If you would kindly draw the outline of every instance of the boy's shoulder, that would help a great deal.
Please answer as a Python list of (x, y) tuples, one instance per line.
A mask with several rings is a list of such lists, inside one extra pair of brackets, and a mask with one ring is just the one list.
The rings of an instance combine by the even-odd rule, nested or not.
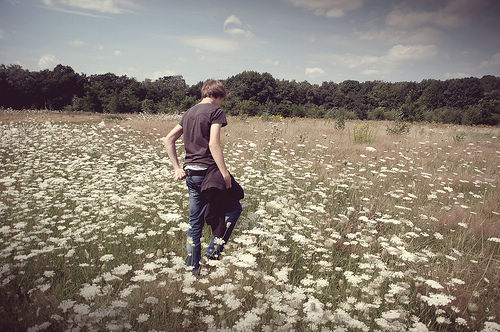
[(224, 110), (220, 107), (216, 105), (209, 103), (200, 103), (193, 106), (185, 112), (185, 115), (189, 114), (191, 116), (199, 115), (204, 114), (211, 114), (215, 112), (224, 112)]

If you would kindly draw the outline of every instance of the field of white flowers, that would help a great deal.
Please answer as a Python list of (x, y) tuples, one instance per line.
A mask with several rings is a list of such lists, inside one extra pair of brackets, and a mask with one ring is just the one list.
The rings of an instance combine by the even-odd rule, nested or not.
[[(347, 123), (345, 130), (334, 130), (334, 123), (321, 120), (275, 120), (229, 118), (229, 125), (223, 129), (223, 144), (228, 167), (246, 191), (243, 212), (221, 260), (202, 267), (201, 278), (194, 278), (185, 266), (185, 234), (188, 227), (188, 204), (186, 183), (172, 180), (172, 169), (161, 140), (179, 118), (164, 116), (132, 116), (78, 115), (0, 111), (0, 330), (134, 331), (444, 331), (467, 330), (500, 331), (500, 128), (485, 128), (413, 125), (408, 135), (387, 135), (384, 123), (368, 123), (376, 134), (370, 143), (361, 144), (353, 142), (354, 123)], [(207, 228), (202, 241), (207, 246), (211, 235)]]

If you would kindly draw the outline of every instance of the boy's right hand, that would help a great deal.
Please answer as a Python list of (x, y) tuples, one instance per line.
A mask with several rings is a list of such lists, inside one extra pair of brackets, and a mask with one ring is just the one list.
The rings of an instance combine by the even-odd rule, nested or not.
[(230, 189), (232, 185), (231, 182), (231, 178), (229, 173), (225, 173), (227, 174), (222, 174), (224, 180), (226, 185), (226, 189)]
[(184, 170), (182, 169), (177, 169), (176, 171), (175, 169), (174, 178), (177, 180), (182, 180), (186, 178), (186, 174)]

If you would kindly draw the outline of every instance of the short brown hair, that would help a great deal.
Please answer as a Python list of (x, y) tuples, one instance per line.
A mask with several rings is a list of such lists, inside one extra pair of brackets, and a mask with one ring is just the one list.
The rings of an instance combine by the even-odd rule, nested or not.
[(210, 80), (205, 81), (201, 89), (201, 92), (202, 98), (208, 97), (213, 98), (226, 98), (226, 91), (222, 83), (218, 80), (214, 80), (210, 79)]

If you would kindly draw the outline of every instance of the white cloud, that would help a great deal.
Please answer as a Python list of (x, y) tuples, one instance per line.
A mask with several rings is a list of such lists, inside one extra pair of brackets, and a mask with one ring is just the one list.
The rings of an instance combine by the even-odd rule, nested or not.
[(54, 67), (59, 61), (55, 56), (51, 54), (48, 54), (43, 56), (39, 59), (38, 64), (41, 69), (45, 69), (47, 68), (49, 69)]
[(364, 0), (285, 0), (288, 2), (297, 7), (301, 7), (307, 10), (313, 11), (315, 15), (328, 17), (333, 18), (339, 18), (345, 16), (348, 11), (350, 11), (361, 8), (363, 5)]
[(117, 14), (130, 13), (134, 9), (138, 8), (139, 6), (131, 0), (62, 0), (42, 0), (42, 2), (46, 7), (70, 13), (85, 15), (85, 12), (76, 11), (72, 11), (66, 8), (75, 8), (80, 10), (84, 10), (103, 13), (108, 14)]
[(321, 68), (317, 67), (308, 67), (306, 68), (305, 69), (305, 75), (309, 77), (317, 77), (322, 75), (326, 72)]
[(454, 73), (447, 73), (443, 74), (443, 78), (445, 79), (462, 78), (470, 77), (472, 75), (469, 75), (465, 73), (460, 72), (456, 72)]
[(235, 36), (243, 36), (247, 38), (253, 38), (255, 37), (253, 33), (248, 29), (247, 30), (243, 28), (243, 25), (241, 21), (238, 17), (234, 15), (231, 15), (225, 20), (224, 25), (224, 32)]
[(170, 69), (166, 69), (162, 70), (156, 71), (151, 74), (149, 78), (154, 81), (154, 80), (158, 80), (156, 79), (166, 76), (172, 76), (176, 75), (175, 71), (169, 70)]
[(434, 45), (403, 45), (399, 44), (392, 47), (388, 52), (386, 56), (389, 61), (419, 61), (428, 59), (434, 57), (437, 53), (437, 47)]
[(77, 47), (82, 47), (87, 46), (87, 43), (83, 41), (76, 39), (77, 40), (73, 40), (68, 43), (71, 45)]
[(184, 37), (179, 39), (186, 45), (201, 51), (206, 51), (218, 53), (231, 53), (239, 50), (239, 46), (237, 42), (231, 39), (222, 38), (218, 37), (203, 36), (199, 37)]
[(120, 56), (121, 55), (121, 51), (119, 50), (114, 50), (113, 53), (115, 56)]
[(481, 62), (480, 66), (481, 68), (493, 66), (499, 66), (500, 64), (500, 53), (496, 53), (494, 54), (493, 54), (490, 60), (485, 61)]

